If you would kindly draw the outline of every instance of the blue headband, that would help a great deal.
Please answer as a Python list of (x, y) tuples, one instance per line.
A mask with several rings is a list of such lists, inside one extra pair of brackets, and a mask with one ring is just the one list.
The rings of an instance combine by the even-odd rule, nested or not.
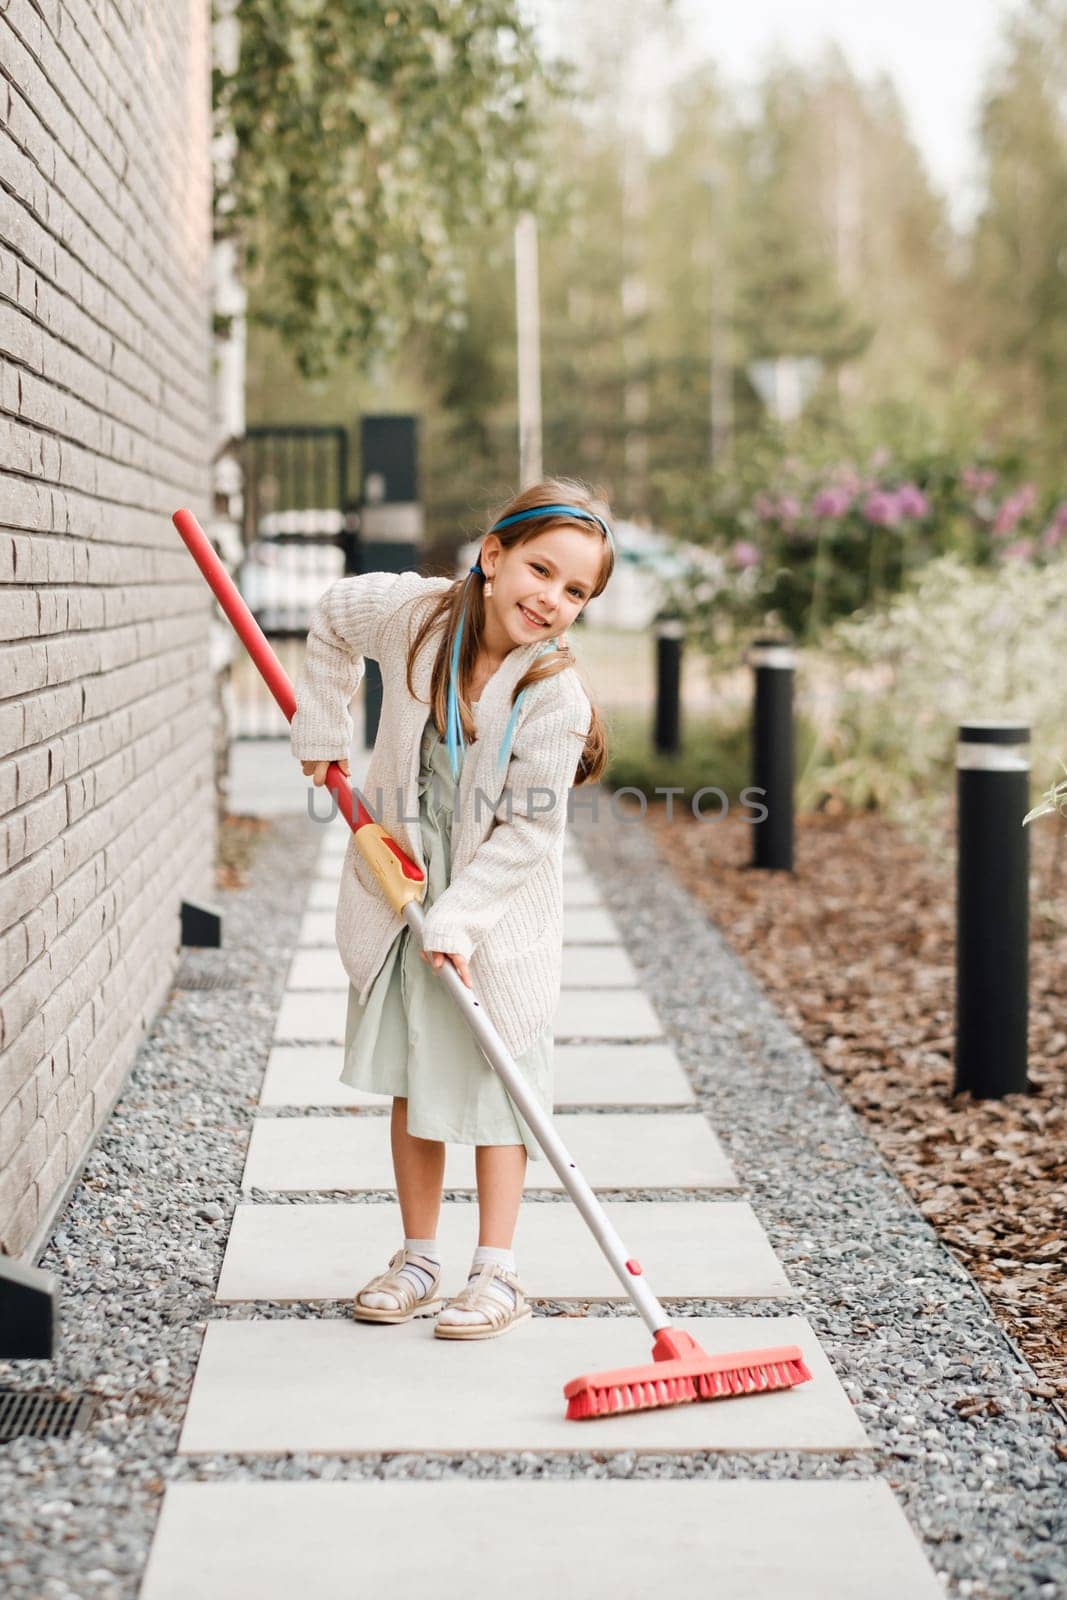
[[(459, 711), (457, 689), (459, 655), (466, 613), (466, 596), (465, 592), (452, 650), (447, 701), (446, 733), (448, 750), (454, 779), (458, 778), (458, 751), (466, 749)], [(522, 520), (559, 513), (594, 522), (600, 527), (613, 551), (615, 547), (613, 534), (602, 518), (583, 508), (562, 504), (550, 504), (512, 514), (494, 525), (488, 532), (492, 533)], [(527, 689), (523, 689), (512, 707), (502, 740), (497, 765), (498, 772), (510, 750), (519, 710)], [(469, 570), (465, 585), (473, 573), (485, 573), (477, 559)], [(558, 649), (558, 639), (552, 638), (537, 652), (538, 656), (551, 647)]]
[[(550, 504), (512, 514), (496, 524), (488, 532), (495, 532), (516, 522), (535, 517), (539, 517), (554, 513), (565, 513), (577, 518), (596, 522), (605, 534), (609, 544), (614, 550), (614, 538), (607, 524), (596, 514), (581, 508), (563, 504)], [(477, 565), (470, 570), (481, 570)]]

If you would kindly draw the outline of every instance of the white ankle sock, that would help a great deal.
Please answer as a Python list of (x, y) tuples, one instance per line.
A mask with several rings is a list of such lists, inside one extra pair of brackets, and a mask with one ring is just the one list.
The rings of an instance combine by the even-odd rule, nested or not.
[[(516, 1272), (514, 1252), (510, 1250), (479, 1245), (475, 1249), (471, 1267), (468, 1277), (468, 1282), (476, 1276), (487, 1262), (496, 1262), (511, 1272)], [(458, 1307), (445, 1307), (437, 1320), (449, 1323), (470, 1324), (485, 1323), (487, 1319), (483, 1313)], [(510, 1309), (514, 1307), (516, 1300), (514, 1289), (495, 1276), (490, 1282), (489, 1291)]]
[[(408, 1278), (416, 1288), (420, 1297), (426, 1294), (434, 1280), (430, 1272), (416, 1262), (406, 1261), (399, 1271), (399, 1275)], [(404, 1238), (404, 1247), (408, 1252), (427, 1259), (439, 1266), (440, 1258), (437, 1240)], [(372, 1291), (360, 1296), (360, 1304), (387, 1309), (397, 1309), (400, 1303), (396, 1296), (385, 1291)]]

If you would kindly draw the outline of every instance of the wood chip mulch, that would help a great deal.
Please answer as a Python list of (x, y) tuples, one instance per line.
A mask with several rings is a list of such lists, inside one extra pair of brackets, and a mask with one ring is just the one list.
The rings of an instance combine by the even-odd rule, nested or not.
[(794, 872), (751, 870), (752, 826), (736, 816), (700, 823), (677, 804), (669, 822), (662, 805), (648, 805), (647, 821), (663, 859), (686, 886), (861, 1117), (880, 1152), (946, 1245), (981, 1286), (1000, 1324), (1014, 1339), (1039, 1377), (1038, 1395), (1067, 1404), (1064, 1262), (1067, 1257), (1067, 912), (1062, 817), (1048, 816), (1029, 824), (1031, 875), (1029, 1092), (976, 1101), (967, 1091), (953, 1096), (955, 917), (954, 820), (931, 849), (910, 842), (898, 827), (875, 814), (807, 814), (796, 818)]

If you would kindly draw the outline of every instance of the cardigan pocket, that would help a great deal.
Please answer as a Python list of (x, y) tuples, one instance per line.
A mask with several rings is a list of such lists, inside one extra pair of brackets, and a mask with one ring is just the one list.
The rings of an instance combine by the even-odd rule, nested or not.
[(553, 929), (560, 931), (562, 918), (562, 895), (560, 879), (560, 865), (551, 853), (535, 868), (521, 888), (511, 899), (508, 909), (486, 935), (480, 946), (493, 961), (508, 961), (525, 954)]

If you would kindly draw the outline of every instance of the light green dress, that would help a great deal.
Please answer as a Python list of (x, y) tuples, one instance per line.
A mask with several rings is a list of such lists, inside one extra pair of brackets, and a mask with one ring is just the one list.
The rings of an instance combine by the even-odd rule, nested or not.
[[(530, 1160), (544, 1159), (537, 1141), (482, 1052), (438, 974), (422, 958), (412, 930), (405, 924), (394, 940), (363, 1004), (350, 983), (345, 1038), (345, 1061), (339, 1080), (354, 1089), (408, 1098), (407, 1128), (414, 1137), (471, 1145), (525, 1145)], [(452, 827), (455, 791), (446, 745), (430, 713), (423, 732), (418, 786), (420, 827), (427, 881), (422, 905), (426, 911), (450, 882)], [(553, 1032), (549, 1027), (515, 1063), (547, 1116), (552, 1114)]]

